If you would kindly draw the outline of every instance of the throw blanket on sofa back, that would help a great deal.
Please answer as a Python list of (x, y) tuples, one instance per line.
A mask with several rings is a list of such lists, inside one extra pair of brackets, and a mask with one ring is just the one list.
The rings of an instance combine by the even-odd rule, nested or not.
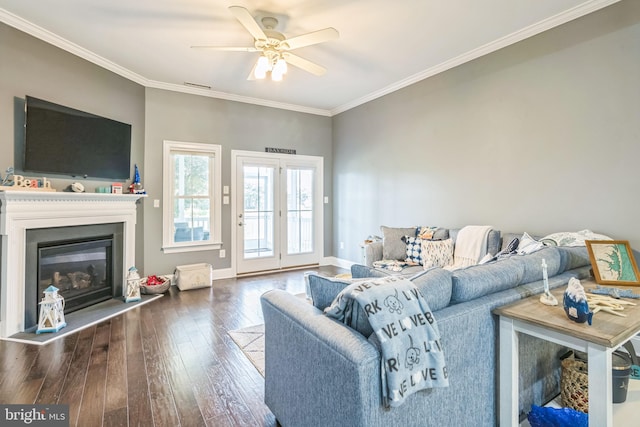
[(426, 301), (413, 283), (406, 279), (398, 277), (387, 277), (355, 282), (343, 289), (330, 306), (325, 309), (326, 314), (341, 321), (350, 326), (352, 318), (357, 311), (357, 303), (362, 307), (381, 345), (382, 398), (385, 407), (396, 407), (402, 404), (407, 396), (419, 390), (432, 387), (447, 387), (449, 383), (443, 350), (440, 343), (440, 336), (436, 322)]

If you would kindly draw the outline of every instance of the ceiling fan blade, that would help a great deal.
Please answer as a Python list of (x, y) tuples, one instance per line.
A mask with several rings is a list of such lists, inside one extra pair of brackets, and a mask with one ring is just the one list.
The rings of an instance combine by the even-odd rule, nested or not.
[(335, 39), (339, 38), (339, 32), (334, 28), (331, 27), (309, 33), (287, 39), (283, 42), (288, 46), (288, 50), (291, 50), (324, 42)]
[(327, 70), (323, 67), (310, 61), (288, 52), (284, 52), (283, 57), (286, 62), (303, 70), (318, 76), (321, 76), (325, 74)]
[(194, 45), (196, 46), (191, 46), (191, 48), (198, 49), (206, 49), (220, 51), (228, 51), (249, 52), (255, 52), (259, 50), (254, 47), (231, 47), (219, 46), (199, 45)]
[(256, 40), (267, 40), (267, 37), (262, 28), (258, 24), (250, 13), (246, 8), (239, 6), (230, 6), (229, 9), (237, 19), (253, 37)]

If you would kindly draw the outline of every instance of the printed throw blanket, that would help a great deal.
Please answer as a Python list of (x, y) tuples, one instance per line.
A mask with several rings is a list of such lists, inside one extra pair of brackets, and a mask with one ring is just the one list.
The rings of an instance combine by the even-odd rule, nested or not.
[(363, 309), (372, 328), (381, 344), (382, 398), (385, 407), (399, 407), (409, 395), (419, 390), (434, 387), (445, 387), (449, 386), (447, 369), (436, 322), (427, 303), (415, 285), (407, 279), (396, 277), (386, 277), (356, 282), (343, 289), (330, 306), (325, 309), (326, 315), (337, 319), (350, 326), (352, 317), (356, 312), (358, 303)]

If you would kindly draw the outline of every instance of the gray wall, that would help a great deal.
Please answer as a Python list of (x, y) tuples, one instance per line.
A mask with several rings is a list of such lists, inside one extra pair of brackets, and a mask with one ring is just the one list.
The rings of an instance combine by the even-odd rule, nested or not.
[[(330, 118), (198, 96), (153, 89), (146, 89), (146, 100), (145, 187), (150, 197), (144, 201), (145, 267), (156, 274), (172, 273), (176, 265), (205, 262), (212, 263), (215, 269), (231, 267), (231, 205), (222, 205), (222, 236), (227, 258), (221, 259), (217, 250), (164, 255), (161, 250), (162, 242), (162, 208), (152, 208), (153, 199), (160, 199), (162, 204), (162, 148), (163, 140), (217, 144), (222, 145), (222, 185), (231, 186), (231, 150), (246, 150), (264, 152), (265, 147), (295, 148), (300, 155), (324, 156), (325, 195), (331, 197), (332, 180), (331, 175), (332, 151)], [(325, 205), (325, 251), (330, 255), (332, 248), (332, 203)]]
[(630, 241), (633, 247), (640, 248), (638, 185), (640, 178), (640, 2), (628, 0), (619, 3), (336, 116), (333, 121), (334, 167), (334, 255), (357, 262), (362, 258), (358, 244), (370, 234), (379, 234), (379, 225), (399, 226), (428, 225), (459, 227), (468, 224), (490, 224), (503, 231), (526, 232), (543, 235), (558, 231), (576, 231), (586, 228)]
[[(21, 143), (21, 121), (19, 113), (26, 94), (132, 124), (132, 163), (137, 163), (140, 169), (142, 183), (150, 196), (139, 203), (136, 254), (136, 264), (143, 274), (171, 274), (176, 265), (201, 262), (212, 262), (215, 268), (229, 268), (231, 261), (230, 205), (223, 206), (223, 241), (228, 256), (224, 259), (218, 259), (218, 251), (165, 255), (161, 251), (162, 209), (153, 209), (153, 199), (162, 199), (162, 143), (163, 139), (221, 144), (223, 148), (223, 185), (231, 185), (231, 149), (264, 151), (265, 146), (297, 149), (297, 154), (324, 156), (325, 194), (331, 197), (332, 181), (332, 163), (331, 122), (330, 118), (215, 99), (145, 88), (113, 73), (10, 27), (0, 22), (0, 127), (0, 169), (3, 175), (7, 167), (14, 166), (14, 146)], [(325, 205), (325, 252), (330, 255), (332, 248), (332, 203)], [(90, 192), (106, 182), (54, 177), (52, 185), (60, 191), (73, 181), (80, 180)]]
[[(144, 88), (137, 84), (4, 24), (0, 22), (0, 170), (3, 176), (8, 166), (20, 167), (21, 159), (15, 159), (14, 146), (22, 144), (24, 116), (23, 110), (25, 94), (127, 123), (132, 124), (132, 162), (143, 167), (144, 143)], [(53, 187), (61, 190), (74, 181), (81, 181), (87, 190), (93, 192), (96, 186), (107, 186), (111, 182), (86, 180), (79, 178), (46, 176), (52, 180)], [(143, 268), (143, 245), (136, 245), (136, 261), (139, 268)], [(136, 240), (143, 243), (142, 227), (137, 227)], [(138, 224), (142, 221), (143, 211), (138, 209)]]

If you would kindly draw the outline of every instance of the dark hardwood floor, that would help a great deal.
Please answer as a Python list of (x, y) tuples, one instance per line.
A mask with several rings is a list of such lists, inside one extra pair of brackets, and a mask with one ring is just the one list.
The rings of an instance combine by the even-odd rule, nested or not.
[[(275, 417), (264, 404), (264, 380), (228, 335), (227, 331), (263, 323), (259, 299), (261, 294), (270, 289), (281, 289), (296, 294), (304, 291), (303, 270), (215, 281), (213, 287), (182, 292), (173, 287), (164, 297), (89, 328), (42, 346), (0, 341), (0, 402), (4, 404), (69, 404), (70, 425), (84, 427), (105, 426), (276, 426)], [(311, 269), (329, 277), (347, 270), (329, 266)]]

